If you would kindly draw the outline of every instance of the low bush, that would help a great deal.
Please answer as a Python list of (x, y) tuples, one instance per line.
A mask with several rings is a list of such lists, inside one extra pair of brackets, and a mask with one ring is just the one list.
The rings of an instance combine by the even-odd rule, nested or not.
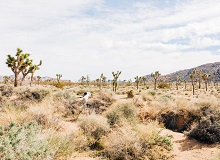
[(169, 84), (164, 82), (160, 82), (162, 83), (158, 84), (158, 88), (161, 89), (170, 88)]
[(127, 98), (133, 98), (134, 96), (134, 92), (135, 91), (131, 90), (126, 92), (127, 94)]
[(7, 97), (8, 97), (12, 96), (13, 92), (13, 87), (8, 85), (1, 85), (0, 87), (1, 95)]
[(28, 100), (37, 102), (41, 102), (49, 93), (49, 91), (45, 89), (32, 89), (26, 88), (28, 89), (23, 90), (18, 93), (19, 99), (23, 100), (23, 101), (27, 100), (26, 101)]
[(117, 124), (118, 125), (122, 125), (126, 122), (132, 123), (136, 122), (137, 118), (137, 112), (135, 106), (131, 103), (124, 103), (111, 107), (108, 111), (107, 109), (106, 116), (108, 120), (108, 123), (111, 125)]
[(205, 106), (207, 107), (202, 107), (201, 110), (200, 109), (202, 115), (198, 117), (198, 123), (196, 127), (192, 129), (188, 135), (200, 141), (207, 143), (220, 143), (220, 111), (210, 106)]
[(100, 91), (102, 92), (99, 92), (98, 98), (103, 101), (107, 103), (109, 105), (113, 104), (116, 100), (115, 99), (112, 92), (106, 92), (108, 91), (104, 92)]
[(100, 140), (102, 137), (103, 136), (107, 135), (107, 134), (110, 130), (109, 124), (107, 123), (107, 119), (102, 116), (98, 115), (90, 115), (86, 117), (80, 119), (79, 126), (82, 131), (83, 135), (85, 135), (87, 142), (88, 147), (90, 147), (90, 149), (102, 149), (102, 144), (101, 146)]
[(128, 126), (115, 130), (102, 139), (103, 147), (104, 147), (103, 154), (105, 156), (110, 159), (115, 159), (113, 160), (121, 159), (119, 160), (133, 159), (137, 160), (150, 159), (152, 160), (157, 159), (168, 159), (169, 155), (169, 152), (172, 148), (171, 139), (172, 138), (168, 136), (166, 137), (160, 136), (160, 131), (157, 130), (154, 125), (150, 124), (146, 126), (140, 125), (135, 128)]
[(54, 154), (54, 159), (68, 159), (73, 153), (75, 149), (75, 144), (73, 143), (75, 139), (75, 136), (71, 134), (69, 135), (61, 135), (57, 133), (50, 133), (50, 134), (47, 139), (47, 140), (49, 144), (56, 152)]
[(1, 159), (8, 159), (12, 160), (23, 159), (50, 159), (54, 156), (54, 152), (50, 147), (47, 141), (41, 138), (40, 139), (41, 127), (35, 122), (30, 122), (32, 123), (25, 124), (21, 126), (17, 126), (13, 123), (12, 122), (9, 126), (7, 130), (2, 131), (2, 135), (0, 137), (0, 155)]

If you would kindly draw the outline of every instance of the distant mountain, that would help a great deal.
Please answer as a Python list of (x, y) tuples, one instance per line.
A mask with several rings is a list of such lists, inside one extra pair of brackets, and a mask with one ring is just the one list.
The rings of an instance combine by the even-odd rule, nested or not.
[[(206, 64), (196, 67), (188, 69), (182, 70), (176, 72), (161, 76), (163, 78), (167, 80), (175, 81), (175, 80), (177, 76), (183, 80), (189, 80), (189, 78), (190, 74), (195, 70), (193, 69), (198, 69), (202, 71), (202, 74), (207, 73), (205, 74), (210, 74), (212, 75), (211, 79), (212, 79), (216, 76), (215, 75), (219, 78), (217, 79), (220, 80), (220, 62), (216, 62), (214, 63), (210, 63)], [(149, 78), (152, 76), (148, 75), (145, 77)]]

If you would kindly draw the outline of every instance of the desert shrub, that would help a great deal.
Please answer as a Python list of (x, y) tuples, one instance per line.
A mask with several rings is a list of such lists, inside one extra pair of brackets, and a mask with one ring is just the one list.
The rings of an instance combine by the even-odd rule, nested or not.
[(78, 95), (83, 95), (84, 92), (86, 92), (86, 90), (80, 90), (75, 93)]
[(81, 119), (80, 118), (79, 126), (83, 133), (84, 136), (85, 134), (87, 141), (87, 145), (92, 149), (101, 149), (102, 147), (100, 143), (100, 141), (101, 137), (107, 135), (107, 134), (110, 130), (109, 124), (107, 123), (107, 119), (105, 117), (98, 115), (90, 115)]
[(170, 85), (164, 82), (160, 82), (162, 83), (158, 84), (158, 88), (160, 89), (171, 88), (168, 86)]
[(3, 96), (10, 97), (13, 93), (13, 87), (8, 85), (1, 85), (0, 87), (1, 95)]
[(160, 97), (160, 100), (163, 102), (167, 102), (174, 99), (172, 97), (171, 95), (164, 95)]
[(38, 88), (34, 89), (30, 89), (28, 88), (18, 93), (19, 97), (19, 99), (24, 100), (29, 100), (33, 101), (38, 102), (42, 101), (49, 93), (49, 91), (45, 89), (36, 89)]
[(0, 137), (0, 157), (3, 159), (17, 160), (18, 159), (52, 159), (54, 153), (48, 144), (49, 143), (45, 140), (40, 138), (41, 127), (36, 124), (38, 123), (33, 122), (26, 124), (25, 124), (21, 126), (17, 126), (13, 123), (10, 124), (7, 130), (6, 129)]
[(75, 148), (75, 144), (73, 143), (75, 138), (75, 136), (71, 134), (69, 135), (61, 135), (57, 133), (51, 133), (48, 137), (47, 139), (49, 144), (56, 152), (54, 154), (54, 159), (68, 159), (68, 157), (70, 157), (73, 153)]
[(111, 125), (117, 124), (118, 125), (123, 125), (124, 121), (125, 122), (133, 123), (136, 122), (137, 118), (137, 112), (135, 106), (131, 103), (124, 103), (111, 107), (108, 111), (107, 109), (106, 116), (108, 120), (108, 123)]
[(146, 126), (140, 125), (135, 128), (128, 126), (115, 130), (102, 139), (103, 147), (104, 147), (103, 154), (105, 156), (110, 159), (116, 159), (114, 160), (121, 159), (119, 160), (134, 159), (140, 160), (147, 159), (168, 159), (169, 154), (168, 154), (172, 147), (171, 141), (171, 137), (167, 136), (160, 136), (160, 131), (158, 131), (155, 127), (150, 124)]
[(56, 88), (63, 89), (65, 85), (63, 82), (58, 82), (60, 83), (55, 83), (54, 85)]
[(104, 92), (99, 92), (99, 96), (98, 94), (99, 99), (100, 99), (105, 102), (109, 104), (109, 105), (114, 104), (112, 103), (116, 101), (114, 97), (112, 92), (106, 92), (108, 91)]
[(127, 98), (133, 98), (134, 96), (134, 92), (135, 91), (131, 90), (126, 92), (127, 94)]
[(220, 114), (219, 110), (214, 108), (210, 106), (206, 106), (201, 108), (200, 112), (202, 115), (198, 117), (198, 123), (196, 127), (192, 129), (188, 135), (200, 141), (207, 143), (219, 143), (220, 141)]
[(61, 129), (62, 129), (62, 124), (58, 118), (51, 116), (45, 115), (47, 114), (39, 113), (33, 113), (32, 118), (33, 116), (33, 118), (37, 123), (37, 124), (41, 125), (45, 130), (45, 128), (48, 129), (52, 129), (58, 131)]
[(148, 94), (152, 96), (155, 96), (156, 94), (156, 92), (154, 91), (149, 91)]

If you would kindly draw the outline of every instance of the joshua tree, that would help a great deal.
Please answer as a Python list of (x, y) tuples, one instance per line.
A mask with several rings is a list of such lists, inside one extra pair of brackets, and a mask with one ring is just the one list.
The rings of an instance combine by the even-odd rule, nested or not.
[(83, 85), (83, 84), (86, 79), (86, 77), (82, 76), (79, 81), (81, 82), (81, 85)]
[(192, 82), (192, 86), (193, 96), (195, 92), (195, 83), (194, 83), (196, 71), (194, 70), (192, 74), (190, 74), (191, 84)]
[(198, 69), (195, 69), (194, 71), (198, 79), (198, 83), (199, 85), (198, 87), (200, 90), (201, 86), (201, 82), (202, 78), (201, 73), (202, 71)]
[(207, 86), (208, 82), (208, 81), (211, 76), (210, 74), (203, 74), (202, 77), (203, 81), (204, 79), (205, 84), (206, 92), (208, 88)]
[(138, 90), (139, 87), (139, 84), (142, 78), (143, 77), (140, 77), (136, 76), (135, 79), (136, 85)]
[(146, 81), (147, 79), (145, 75), (144, 77), (143, 75), (142, 80), (144, 84), (144, 87), (146, 85)]
[[(29, 64), (26, 68), (25, 65), (27, 64), (22, 65), (21, 70), (22, 76), (23, 74), (22, 80), (23, 82), (25, 78), (30, 72), (31, 74), (31, 79), (30, 86), (31, 84), (32, 83), (35, 71), (41, 69), (38, 67), (42, 65), (42, 60), (39, 61), (41, 62), (37, 65), (33, 65), (32, 63), (32, 59), (31, 61), (30, 59)], [(22, 81), (21, 84), (22, 86)]]
[(151, 77), (153, 77), (154, 81), (154, 90), (156, 90), (157, 81), (159, 77), (161, 74), (160, 75), (159, 71), (155, 71), (155, 73), (151, 73)]
[(40, 83), (41, 76), (37, 76), (38, 86)]
[(88, 87), (89, 85), (90, 79), (88, 74), (86, 77), (86, 82)]
[(59, 82), (60, 84), (60, 80), (62, 76), (62, 74), (56, 74), (58, 84)]
[(42, 63), (42, 61), (39, 61), (41, 62), (37, 65), (32, 65), (31, 68), (31, 77), (30, 86), (31, 86), (34, 76), (35, 71), (39, 70), (40, 68), (39, 67)]
[(7, 84), (10, 79), (10, 76), (4, 76), (3, 79), (5, 84)]
[(214, 86), (218, 86), (219, 77), (220, 71), (219, 69), (218, 71), (214, 72), (213, 77), (214, 75), (213, 79), (214, 77)]
[(106, 78), (103, 73), (100, 75), (99, 81), (100, 85), (99, 83), (100, 90), (103, 82), (104, 83), (106, 80)]
[(177, 75), (176, 80), (176, 88), (178, 91), (178, 86), (181, 85), (181, 80)]
[(118, 85), (118, 82), (117, 82), (119, 75), (120, 77), (121, 71), (117, 71), (117, 73), (112, 72), (113, 78), (113, 90), (115, 93)]
[(13, 71), (15, 79), (14, 77), (14, 87), (17, 87), (18, 86), (18, 82), (19, 74), (31, 64), (32, 60), (29, 60), (29, 58), (30, 54), (26, 53), (22, 53), (23, 51), (21, 49), (17, 48), (17, 52), (15, 56), (16, 57), (10, 56), (12, 55), (7, 55), (7, 61), (6, 63), (11, 70)]
[(185, 86), (184, 84), (185, 88), (186, 91), (186, 85), (187, 81), (185, 79), (184, 82)]

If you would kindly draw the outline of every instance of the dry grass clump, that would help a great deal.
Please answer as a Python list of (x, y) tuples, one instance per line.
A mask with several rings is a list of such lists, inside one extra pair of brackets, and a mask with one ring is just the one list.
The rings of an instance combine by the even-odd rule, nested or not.
[(116, 100), (114, 97), (112, 92), (108, 91), (102, 91), (98, 93), (98, 99), (99, 99), (105, 102), (110, 105), (114, 103)]
[(53, 116), (49, 116), (45, 114), (41, 113), (32, 113), (33, 120), (35, 120), (39, 125), (43, 126), (44, 129), (52, 129), (56, 131), (57, 131), (61, 130), (63, 125), (62, 124), (61, 120), (58, 118)]
[(79, 121), (79, 126), (83, 134), (82, 139), (86, 140), (86, 142), (85, 144), (91, 149), (102, 149), (102, 144), (101, 146), (100, 140), (103, 136), (108, 135), (106, 134), (110, 131), (110, 127), (108, 123), (106, 118), (100, 115), (88, 115), (90, 116), (80, 118)]
[(65, 135), (61, 135), (58, 133), (54, 132), (50, 132), (46, 137), (48, 138), (46, 138), (48, 142), (48, 143), (51, 147), (55, 151), (53, 159), (69, 159), (75, 150), (75, 143), (74, 145), (75, 136), (73, 134)]
[(123, 160), (130, 159), (135, 159), (139, 160), (146, 159), (168, 159), (169, 154), (168, 154), (171, 149), (172, 149), (171, 139), (170, 137), (166, 137), (160, 136), (160, 133), (154, 124), (150, 124), (146, 126), (140, 125), (139, 125), (134, 128), (133, 128), (129, 126), (125, 126), (116, 130), (115, 130), (105, 137), (102, 141), (104, 149), (103, 151), (103, 155), (110, 159), (125, 159)]
[(118, 104), (110, 108), (105, 114), (108, 120), (108, 123), (112, 126), (116, 124), (120, 126), (128, 122), (128, 123), (132, 123), (137, 122), (137, 111), (133, 103), (120, 103), (122, 104)]

